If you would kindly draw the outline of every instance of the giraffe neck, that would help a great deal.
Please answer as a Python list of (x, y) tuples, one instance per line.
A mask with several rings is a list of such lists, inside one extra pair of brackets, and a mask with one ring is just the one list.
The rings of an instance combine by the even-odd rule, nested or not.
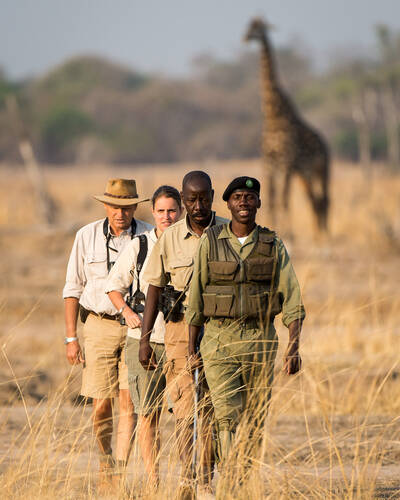
[(267, 34), (265, 33), (261, 42), (261, 69), (262, 87), (265, 98), (276, 98), (278, 83), (276, 73), (276, 67), (274, 55), (271, 48), (268, 38)]
[(285, 118), (286, 113), (288, 112), (290, 107), (283, 93), (280, 89), (277, 75), (275, 58), (266, 33), (261, 41), (261, 81), (262, 103), (262, 107), (265, 118), (267, 119), (268, 125), (264, 124), (270, 130), (276, 127), (282, 127), (282, 122)]

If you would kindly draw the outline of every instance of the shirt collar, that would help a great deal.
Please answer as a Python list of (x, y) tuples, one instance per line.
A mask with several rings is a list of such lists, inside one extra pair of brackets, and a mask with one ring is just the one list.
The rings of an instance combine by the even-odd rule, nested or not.
[[(219, 235), (218, 234), (218, 239), (223, 239), (225, 238), (230, 239), (234, 238), (237, 239), (236, 235), (232, 232), (230, 225), (231, 225), (231, 222), (228, 223), (223, 225), (223, 227)], [(254, 229), (253, 229), (246, 239), (246, 244), (252, 242), (256, 242), (258, 238), (258, 233), (259, 231), (257, 223)]]
[[(185, 239), (190, 237), (191, 236), (199, 237), (199, 235), (192, 230), (189, 223), (189, 219), (187, 214), (186, 213), (185, 220), (185, 229), (186, 229), (184, 237)], [(215, 224), (215, 220), (216, 214), (213, 210), (212, 212), (212, 216), (209, 224), (204, 230), (204, 231)]]
[[(111, 231), (111, 227), (109, 223), (108, 225), (108, 232), (107, 237), (114, 238), (118, 238), (120, 237), (129, 235), (130, 237), (132, 234), (132, 221), (131, 224), (128, 229), (124, 230), (119, 236), (114, 235)], [(133, 219), (132, 220), (133, 222)]]
[(157, 241), (156, 228), (152, 228), (154, 229), (151, 229), (151, 231), (149, 231), (148, 236), (149, 234), (149, 238), (152, 242), (156, 243)]

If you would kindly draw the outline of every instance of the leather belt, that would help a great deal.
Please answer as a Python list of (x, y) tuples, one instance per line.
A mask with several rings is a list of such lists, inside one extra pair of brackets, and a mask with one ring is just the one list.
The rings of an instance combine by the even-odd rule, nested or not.
[(105, 319), (119, 321), (119, 315), (111, 315), (104, 313), (100, 314), (93, 311), (89, 311), (89, 314), (92, 314), (96, 316), (102, 318), (100, 319)]

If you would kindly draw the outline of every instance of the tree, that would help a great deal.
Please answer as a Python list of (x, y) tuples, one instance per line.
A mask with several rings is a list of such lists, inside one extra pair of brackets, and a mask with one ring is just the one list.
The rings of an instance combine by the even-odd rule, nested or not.
[(400, 149), (399, 126), (398, 97), (400, 81), (400, 35), (392, 32), (386, 25), (381, 24), (376, 26), (376, 35), (381, 58), (380, 62), (377, 68), (377, 79), (380, 85), (380, 90), (383, 115), (387, 137), (389, 163), (396, 168), (400, 168)]

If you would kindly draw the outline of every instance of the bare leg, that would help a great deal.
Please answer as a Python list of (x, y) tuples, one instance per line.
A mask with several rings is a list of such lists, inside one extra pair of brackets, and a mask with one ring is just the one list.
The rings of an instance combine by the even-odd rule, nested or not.
[(121, 389), (119, 392), (119, 410), (120, 412), (117, 432), (116, 451), (116, 460), (127, 462), (131, 450), (133, 439), (133, 433), (135, 428), (136, 418), (134, 414), (134, 409), (128, 389)]
[(111, 455), (112, 451), (111, 446), (111, 441), (113, 429), (112, 408), (112, 399), (93, 399), (93, 411), (92, 415), (93, 421), (93, 426), (96, 438), (101, 454), (106, 455)]
[(153, 485), (158, 486), (159, 480), (159, 462), (160, 444), (159, 425), (160, 413), (158, 410), (155, 414), (147, 415), (146, 416), (142, 415), (139, 417), (138, 434), (138, 438), (142, 456), (149, 479), (149, 482)]
[(112, 487), (112, 474), (114, 470), (114, 461), (112, 455), (111, 443), (113, 428), (112, 405), (112, 399), (93, 399), (93, 411), (92, 415), (93, 423), (93, 427), (100, 453), (99, 462), (100, 462), (98, 482), (97, 486), (99, 493), (104, 494), (108, 493)]

